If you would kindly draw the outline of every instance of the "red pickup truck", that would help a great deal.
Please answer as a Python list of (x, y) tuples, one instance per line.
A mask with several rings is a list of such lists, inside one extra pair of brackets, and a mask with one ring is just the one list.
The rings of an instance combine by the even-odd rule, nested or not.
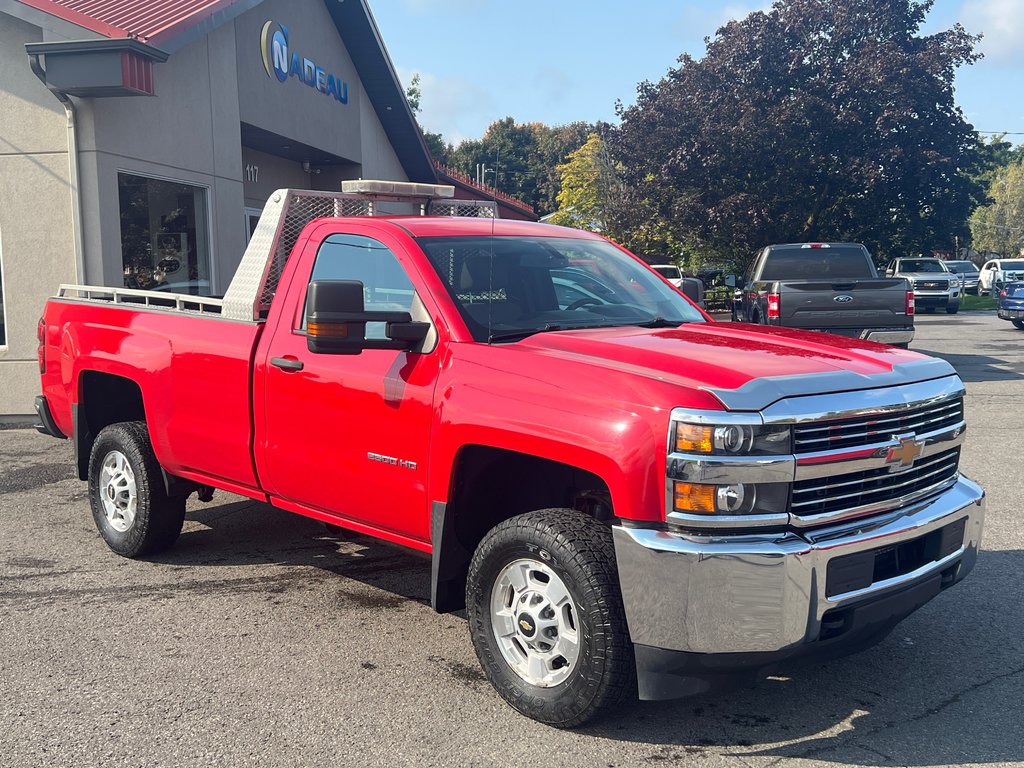
[(597, 235), (545, 225), (469, 217), (349, 215), (379, 212), (382, 200), (440, 193), (361, 184), (362, 194), (280, 190), (271, 198), (224, 299), (86, 286), (65, 286), (47, 304), (38, 330), (42, 394), (35, 403), (45, 432), (73, 440), (79, 476), (88, 483), (93, 517), (110, 548), (130, 558), (169, 548), (181, 530), (187, 495), (221, 489), (432, 554), (432, 603), (439, 612), (466, 609), (472, 642), (488, 678), (513, 708), (555, 726), (576, 726), (629, 696), (663, 700), (762, 675), (795, 657), (832, 657), (877, 643), (902, 618), (968, 574), (976, 562), (984, 514), (984, 492), (958, 471), (965, 430), (962, 382), (947, 363), (894, 347), (823, 334), (714, 322), (635, 257)]

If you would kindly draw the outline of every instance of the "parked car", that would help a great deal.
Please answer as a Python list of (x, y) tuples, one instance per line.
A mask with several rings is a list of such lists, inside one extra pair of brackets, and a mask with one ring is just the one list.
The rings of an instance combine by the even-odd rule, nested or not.
[(655, 264), (650, 267), (676, 287), (699, 306), (704, 307), (704, 282), (698, 278), (684, 276), (678, 266), (671, 264)]
[(943, 262), (950, 271), (959, 275), (961, 279), (961, 288), (962, 292), (972, 294), (977, 294), (980, 274), (979, 268), (972, 262), (968, 260), (952, 260)]
[[(835, 657), (883, 640), (898, 622), (970, 573), (977, 561), (985, 508), (984, 491), (959, 470), (965, 436), (964, 383), (945, 360), (854, 339), (786, 329), (715, 323), (630, 253), (594, 233), (530, 222), (427, 216), (337, 217), (343, 195), (375, 192), (422, 203), (425, 189), (451, 196), (451, 186), (343, 181), (343, 193), (278, 189), (268, 203), (249, 247), (223, 299), (127, 290), (146, 303), (124, 303), (121, 288), (64, 285), (46, 304), (37, 332), (42, 394), (35, 400), (42, 431), (73, 443), (75, 469), (88, 484), (88, 504), (101, 537), (119, 556), (144, 558), (167, 548), (179, 537), (190, 493), (209, 502), (215, 487), (429, 554), (431, 605), (439, 612), (466, 610), (469, 635), (485, 675), (512, 707), (547, 724), (573, 727), (629, 698), (664, 699), (725, 687), (803, 657)], [(921, 631), (944, 632), (942, 605)], [(973, 651), (949, 643), (950, 666)], [(118, 589), (131, 589), (134, 569), (126, 569)], [(404, 630), (431, 642), (411, 620)], [(882, 292), (899, 281), (870, 279)]]
[(996, 259), (986, 262), (981, 269), (979, 281), (979, 292), (983, 295), (998, 292), (1005, 284), (1016, 281), (1024, 280), (1024, 257), (1015, 259)]
[(887, 276), (904, 278), (910, 283), (913, 291), (916, 309), (931, 313), (936, 309), (943, 309), (949, 314), (956, 314), (960, 309), (961, 281), (959, 276), (948, 269), (945, 262), (939, 259), (915, 257), (916, 258), (899, 258), (892, 261), (886, 266), (885, 272)]
[(814, 330), (906, 346), (913, 338), (914, 301), (905, 279), (879, 278), (870, 254), (863, 245), (854, 243), (799, 243), (766, 246), (754, 259), (733, 309), (734, 318), (750, 323)]
[(997, 314), (999, 318), (1010, 321), (1016, 328), (1024, 330), (1024, 281), (1019, 281), (1006, 284), (999, 291)]

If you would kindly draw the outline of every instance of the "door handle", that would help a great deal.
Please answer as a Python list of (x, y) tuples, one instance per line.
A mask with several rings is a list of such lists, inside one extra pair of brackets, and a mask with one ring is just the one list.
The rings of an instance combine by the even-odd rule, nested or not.
[(300, 371), (303, 369), (304, 365), (302, 361), (292, 359), (277, 357), (273, 357), (270, 361), (272, 365), (279, 368), (284, 371)]

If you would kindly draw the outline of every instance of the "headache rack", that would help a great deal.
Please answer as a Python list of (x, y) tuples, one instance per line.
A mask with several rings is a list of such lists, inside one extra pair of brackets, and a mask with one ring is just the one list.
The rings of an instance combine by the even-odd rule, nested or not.
[(257, 320), (266, 316), (288, 257), (301, 231), (311, 221), (320, 217), (396, 215), (379, 209), (379, 203), (400, 203), (417, 207), (420, 215), (497, 217), (497, 204), (490, 201), (455, 200), (453, 186), (398, 182), (360, 180), (342, 182), (342, 193), (287, 189), (277, 190), (269, 199), (224, 299), (223, 317), (237, 320)]
[[(496, 201), (454, 199), (454, 186), (445, 185), (369, 180), (342, 181), (342, 192), (289, 189), (276, 190), (267, 201), (258, 223), (223, 299), (157, 291), (96, 286), (60, 285), (58, 298), (103, 302), (121, 305), (135, 305), (149, 309), (220, 316), (226, 319), (253, 322), (266, 317), (288, 258), (302, 229), (314, 219), (328, 217), (416, 215), (498, 218), (498, 207)], [(403, 211), (390, 210), (396, 203), (402, 205)]]

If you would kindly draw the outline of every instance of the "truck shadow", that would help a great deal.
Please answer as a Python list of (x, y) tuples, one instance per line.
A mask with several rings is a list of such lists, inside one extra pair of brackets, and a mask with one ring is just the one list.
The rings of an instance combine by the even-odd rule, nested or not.
[(918, 766), (1019, 761), (1024, 753), (1024, 730), (1020, 718), (1020, 703), (1024, 690), (1024, 642), (1019, 631), (1024, 615), (1017, 595), (1024, 551), (981, 552), (977, 568), (967, 580), (940, 596), (903, 622), (881, 644), (854, 656), (830, 662), (797, 667), (742, 690), (667, 703), (641, 702), (621, 718), (600, 723), (584, 731), (602, 737), (659, 745), (651, 759), (681, 759), (726, 754), (754, 766), (753, 758), (770, 758), (769, 765), (794, 758), (867, 766)]
[[(983, 343), (976, 346), (977, 354), (955, 354), (922, 346), (912, 345), (913, 351), (944, 359), (954, 367), (961, 378), (966, 382), (1010, 381), (1024, 379), (1024, 361), (1018, 353), (1019, 345), (1010, 343), (1013, 337), (1008, 337), (1005, 343)], [(1015, 355), (1012, 359), (1008, 356), (1011, 352)]]
[[(1024, 604), (1018, 598), (1019, 575), (1024, 569), (1024, 551), (982, 552), (972, 577), (913, 614), (877, 647), (845, 659), (788, 670), (748, 688), (671, 702), (641, 702), (627, 706), (598, 723), (579, 729), (580, 734), (645, 746), (648, 762), (677, 761), (729, 755), (749, 764), (753, 758), (767, 758), (770, 765), (792, 757), (867, 766), (1017, 762), (1024, 753), (1024, 734), (1019, 715), (1024, 686)], [(286, 583), (277, 577), (272, 589), (305, 588), (343, 576), (374, 589), (360, 591), (359, 608), (392, 610), (410, 601), (429, 606), (430, 564), (426, 556), (355, 533), (332, 534), (320, 523), (245, 500), (213, 506), (190, 507), (189, 522), (176, 547), (155, 560), (174, 566), (300, 565)], [(408, 621), (401, 610), (394, 612), (395, 622)], [(508, 708), (507, 718), (522, 718)], [(546, 727), (528, 722), (527, 729)]]
[[(151, 560), (179, 567), (199, 566), (280, 565), (307, 567), (316, 570), (296, 570), (285, 576), (278, 575), (272, 582), (274, 592), (288, 586), (309, 586), (322, 580), (342, 576), (390, 593), (380, 599), (390, 604), (398, 597), (430, 605), (430, 561), (427, 555), (350, 531), (333, 532), (320, 522), (274, 508), (266, 504), (245, 500), (216, 505), (200, 505), (193, 499), (189, 504), (185, 527), (175, 547)], [(363, 597), (368, 608), (373, 600)]]

